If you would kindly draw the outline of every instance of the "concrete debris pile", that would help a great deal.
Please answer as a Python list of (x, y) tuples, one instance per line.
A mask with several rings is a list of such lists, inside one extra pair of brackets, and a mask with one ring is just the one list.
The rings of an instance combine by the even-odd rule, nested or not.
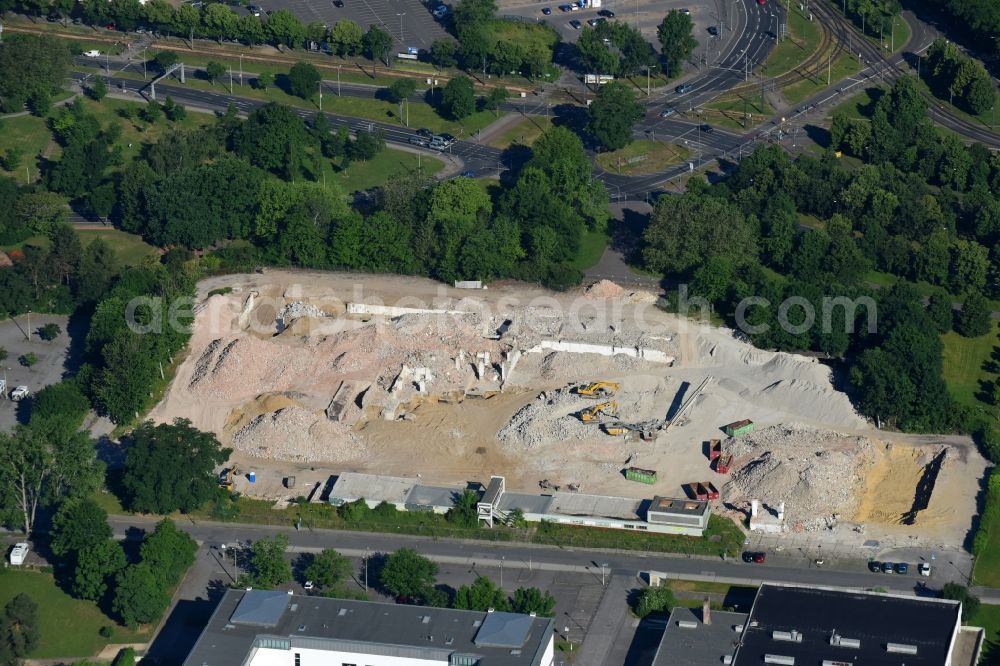
[(865, 477), (875, 463), (877, 454), (874, 442), (866, 438), (846, 435), (810, 427), (792, 424), (768, 427), (739, 438), (725, 440), (723, 447), (734, 454), (734, 466), (730, 480), (723, 488), (722, 498), (730, 504), (748, 504), (751, 499), (758, 499), (773, 506), (785, 501), (787, 518), (790, 524), (809, 530), (826, 526), (835, 515), (854, 515), (863, 494)]
[(621, 297), (624, 293), (624, 288), (609, 280), (603, 279), (592, 284), (585, 289), (585, 295), (589, 298), (595, 299), (614, 298)]
[(330, 421), (322, 413), (318, 414), (301, 407), (292, 406), (276, 411), (259, 415), (234, 434), (233, 448), (254, 457), (289, 461), (312, 462), (322, 461), (337, 462), (357, 459), (366, 453), (366, 447), (346, 426)]

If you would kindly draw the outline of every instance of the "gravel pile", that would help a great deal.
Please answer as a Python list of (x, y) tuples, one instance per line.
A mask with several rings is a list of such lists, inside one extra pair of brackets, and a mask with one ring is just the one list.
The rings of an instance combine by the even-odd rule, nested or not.
[(779, 425), (763, 429), (742, 437), (724, 441), (724, 449), (734, 454), (734, 467), (730, 480), (723, 489), (723, 499), (734, 504), (757, 498), (773, 506), (785, 501), (788, 520), (806, 528), (822, 526), (829, 518), (842, 514), (852, 515), (858, 504), (865, 475), (873, 465), (876, 452), (875, 445), (869, 439), (798, 425)]
[(310, 462), (340, 462), (355, 459), (365, 454), (367, 450), (363, 443), (345, 426), (329, 421), (325, 416), (300, 407), (290, 407), (258, 416), (234, 435), (233, 442), (234, 449), (255, 457), (279, 460)]

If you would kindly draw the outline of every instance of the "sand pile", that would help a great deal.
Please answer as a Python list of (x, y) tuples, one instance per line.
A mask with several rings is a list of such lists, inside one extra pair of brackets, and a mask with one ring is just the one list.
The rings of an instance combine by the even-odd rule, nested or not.
[(309, 462), (327, 461), (339, 462), (358, 458), (366, 452), (366, 448), (354, 434), (345, 426), (328, 420), (325, 416), (300, 407), (293, 406), (257, 416), (233, 436), (233, 448), (252, 456), (270, 459)]
[(618, 298), (624, 294), (624, 288), (609, 280), (603, 279), (592, 284), (585, 289), (585, 295), (589, 298), (597, 299), (612, 298)]
[(875, 463), (877, 452), (872, 440), (799, 425), (780, 425), (762, 429), (741, 438), (727, 440), (723, 446), (734, 455), (734, 467), (730, 480), (723, 489), (723, 500), (735, 504), (757, 498), (773, 506), (785, 501), (788, 520), (807, 529), (821, 524), (834, 515), (853, 516), (857, 510), (866, 475)]

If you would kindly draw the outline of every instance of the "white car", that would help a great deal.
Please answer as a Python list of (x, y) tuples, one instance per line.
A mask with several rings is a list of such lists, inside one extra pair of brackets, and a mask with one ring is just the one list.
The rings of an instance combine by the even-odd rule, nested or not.
[(29, 544), (25, 542), (20, 542), (15, 545), (10, 554), (9, 560), (11, 565), (18, 566), (23, 565), (27, 557), (29, 550)]
[(96, 58), (100, 56), (101, 52), (98, 50), (90, 50), (83, 53), (83, 55), (87, 57)]

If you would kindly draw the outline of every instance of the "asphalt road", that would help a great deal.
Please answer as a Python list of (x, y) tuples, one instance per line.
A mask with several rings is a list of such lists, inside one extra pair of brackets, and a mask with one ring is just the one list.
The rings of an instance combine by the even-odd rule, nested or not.
[[(746, 585), (758, 585), (764, 582), (779, 582), (808, 585), (824, 585), (857, 589), (880, 587), (904, 594), (916, 594), (922, 581), (935, 588), (951, 580), (952, 573), (944, 566), (936, 567), (932, 579), (923, 579), (915, 575), (896, 576), (867, 572), (865, 559), (846, 560), (819, 567), (804, 559), (772, 553), (765, 564), (755, 565), (732, 560), (642, 552), (603, 551), (497, 542), (437, 539), (402, 535), (325, 530), (298, 530), (288, 527), (180, 521), (178, 525), (198, 541), (210, 544), (230, 544), (282, 533), (287, 534), (292, 552), (312, 552), (324, 548), (334, 548), (346, 555), (356, 557), (364, 553), (390, 552), (402, 547), (411, 547), (439, 562), (473, 566), (481, 568), (500, 567), (502, 558), (504, 569), (534, 569), (570, 572), (591, 576), (606, 574), (629, 576), (652, 570), (674, 577)], [(156, 523), (155, 519), (135, 516), (112, 516), (109, 521), (116, 535), (123, 536), (131, 528), (148, 529)], [(986, 599), (1000, 599), (1000, 595), (984, 589)]]

